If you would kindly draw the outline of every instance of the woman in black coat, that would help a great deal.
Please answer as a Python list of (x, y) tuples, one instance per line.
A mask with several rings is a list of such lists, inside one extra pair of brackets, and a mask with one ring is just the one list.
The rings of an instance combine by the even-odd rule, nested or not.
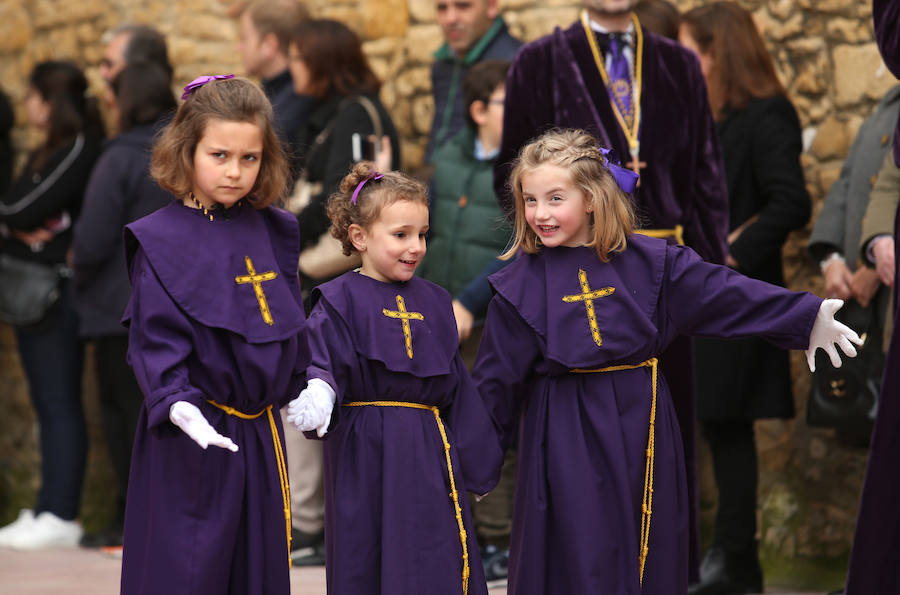
[(166, 123), (176, 107), (167, 72), (155, 63), (139, 62), (125, 67), (110, 83), (115, 99), (119, 134), (109, 141), (95, 167), (87, 186), (81, 215), (75, 226), (74, 255), (76, 306), (80, 316), (80, 335), (94, 344), (96, 372), (104, 433), (117, 480), (118, 494), (115, 513), (110, 527), (97, 533), (84, 535), (82, 546), (93, 547), (121, 545), (125, 498), (134, 436), (139, 412), (143, 404), (143, 396), (126, 358), (128, 331), (120, 322), (131, 293), (126, 266), (123, 239), (124, 226), (172, 201), (171, 194), (161, 189), (149, 175), (150, 151), (157, 131)]
[[(48, 61), (37, 64), (31, 73), (25, 103), (29, 123), (46, 135), (43, 143), (30, 154), (23, 170), (0, 199), (0, 249), (6, 257), (67, 272), (66, 265), (73, 234), (72, 225), (81, 208), (85, 186), (101, 148), (103, 129), (95, 99), (87, 96), (87, 79), (75, 64), (65, 61)], [(38, 323), (17, 325), (14, 333), (40, 429), (41, 479), (34, 509), (22, 509), (17, 520), (0, 530), (0, 546), (31, 549), (77, 545), (82, 533), (78, 517), (87, 450), (87, 435), (82, 403), (83, 347), (78, 336), (78, 322), (67, 274), (58, 280), (58, 299)], [(0, 278), (9, 288), (10, 281)]]
[[(683, 44), (698, 54), (706, 81), (721, 144), (729, 194), (730, 218), (728, 265), (751, 277), (783, 286), (782, 247), (789, 233), (806, 225), (812, 211), (799, 159), (802, 147), (799, 119), (775, 73), (775, 68), (749, 13), (732, 2), (714, 2), (683, 14), (680, 37)], [(760, 592), (763, 584), (756, 543), (757, 463), (753, 426), (755, 418), (793, 418), (794, 410), (788, 353), (758, 338), (735, 341), (697, 340), (696, 345), (698, 416), (712, 452), (715, 478), (719, 494), (714, 539), (701, 564), (701, 582), (691, 587), (690, 594)]]
[[(290, 68), (296, 93), (315, 97), (306, 122), (294, 144), (298, 151), (297, 162), (303, 174), (298, 185), (311, 190), (307, 204), (299, 204), (299, 213), (301, 248), (300, 270), (305, 276), (303, 287), (306, 293), (316, 284), (352, 267), (352, 260), (348, 258), (346, 269), (325, 275), (315, 270), (306, 270), (308, 255), (302, 254), (320, 241), (330, 226), (325, 210), (325, 204), (353, 163), (362, 159), (376, 160), (371, 148), (386, 151), (389, 142), (390, 170), (399, 169), (399, 137), (391, 118), (378, 96), (381, 83), (373, 72), (364, 54), (358, 37), (344, 24), (330, 19), (313, 19), (303, 22), (293, 33), (289, 47)], [(373, 143), (377, 124), (381, 129), (381, 138)], [(355, 141), (359, 151), (354, 150)]]

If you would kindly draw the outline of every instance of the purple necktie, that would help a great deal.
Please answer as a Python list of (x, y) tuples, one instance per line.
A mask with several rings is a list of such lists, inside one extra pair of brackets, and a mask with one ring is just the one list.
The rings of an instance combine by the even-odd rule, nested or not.
[(623, 117), (630, 126), (633, 121), (632, 96), (632, 85), (629, 61), (624, 52), (625, 42), (623, 38), (617, 35), (611, 35), (609, 41), (609, 54), (610, 58), (609, 75), (609, 92), (612, 99), (616, 104)]

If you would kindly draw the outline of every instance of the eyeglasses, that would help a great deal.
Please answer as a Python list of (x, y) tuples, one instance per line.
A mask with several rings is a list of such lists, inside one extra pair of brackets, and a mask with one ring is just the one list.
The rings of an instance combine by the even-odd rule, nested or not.
[(490, 99), (485, 103), (503, 106), (505, 103), (505, 99)]

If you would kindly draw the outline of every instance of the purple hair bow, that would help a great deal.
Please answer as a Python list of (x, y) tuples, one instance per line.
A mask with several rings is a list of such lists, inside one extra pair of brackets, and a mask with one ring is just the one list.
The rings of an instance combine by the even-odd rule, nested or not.
[(640, 175), (631, 170), (621, 166), (616, 154), (612, 149), (602, 147), (598, 147), (598, 151), (605, 160), (605, 164), (621, 189), (628, 194), (634, 193)]
[(352, 195), (351, 199), (351, 203), (356, 205), (358, 196), (364, 185), (370, 180), (377, 180), (383, 178), (383, 174), (374, 171), (370, 172), (368, 176), (360, 182), (358, 184)]
[(216, 80), (221, 80), (234, 78), (235, 74), (229, 74), (227, 75), (207, 75), (196, 78), (184, 87), (184, 92), (181, 97), (182, 100), (186, 100), (196, 88), (198, 88), (209, 82)]

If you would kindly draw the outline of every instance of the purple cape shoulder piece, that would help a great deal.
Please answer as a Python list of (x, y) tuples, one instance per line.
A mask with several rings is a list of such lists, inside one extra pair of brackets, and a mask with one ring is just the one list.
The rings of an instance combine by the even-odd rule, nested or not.
[[(240, 335), (252, 343), (280, 341), (300, 332), (306, 323), (300, 303), (296, 264), (299, 252), (299, 234), (296, 220), (287, 212), (268, 207), (259, 211), (248, 205), (231, 207), (231, 218), (211, 221), (199, 211), (175, 202), (127, 226), (125, 234), (129, 267), (139, 244), (170, 297), (192, 318), (205, 326), (224, 329)], [(278, 276), (287, 282), (271, 283)]]
[[(653, 321), (665, 268), (666, 241), (634, 235), (623, 253), (612, 256), (609, 263), (600, 262), (595, 249), (587, 247), (546, 249), (535, 255), (520, 254), (512, 264), (489, 278), (496, 292), (512, 304), (523, 318), (546, 342), (547, 357), (569, 368), (594, 368), (616, 363), (633, 364), (644, 359), (647, 345), (653, 343), (658, 331)], [(596, 323), (590, 324), (587, 301)], [(591, 298), (585, 299), (585, 294), (592, 294)]]
[(450, 296), (443, 288), (416, 276), (404, 283), (385, 283), (352, 271), (313, 289), (313, 303), (323, 299), (343, 321), (358, 353), (366, 358), (382, 362), (388, 370), (423, 377), (443, 375), (451, 372), (451, 365), (458, 350), (458, 334), (453, 316)]

